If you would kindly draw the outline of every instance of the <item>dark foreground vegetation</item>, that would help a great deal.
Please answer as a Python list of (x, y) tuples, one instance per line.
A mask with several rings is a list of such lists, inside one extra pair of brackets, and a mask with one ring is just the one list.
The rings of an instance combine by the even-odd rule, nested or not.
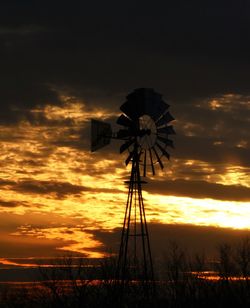
[(158, 268), (158, 275), (154, 284), (149, 284), (134, 282), (123, 286), (114, 279), (115, 265), (115, 259), (111, 258), (104, 259), (99, 265), (94, 267), (82, 260), (69, 257), (65, 257), (61, 263), (49, 268), (40, 267), (40, 282), (16, 288), (2, 285), (0, 291), (0, 308), (6, 307), (45, 308), (49, 307), (53, 308), (108, 307), (190, 307), (250, 307), (250, 239), (245, 239), (234, 246), (223, 244), (217, 247), (217, 260), (208, 260), (205, 255), (197, 255), (190, 257), (184, 250), (174, 243), (170, 244), (168, 251), (161, 264)]

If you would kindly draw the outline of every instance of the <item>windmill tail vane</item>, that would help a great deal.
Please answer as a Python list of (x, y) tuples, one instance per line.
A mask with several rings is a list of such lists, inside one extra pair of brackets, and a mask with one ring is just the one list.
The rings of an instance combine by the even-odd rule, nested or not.
[(120, 108), (123, 113), (118, 117), (117, 123), (123, 127), (116, 133), (112, 133), (111, 125), (105, 122), (94, 120), (91, 121), (91, 151), (93, 152), (109, 144), (112, 138), (118, 139), (124, 141), (120, 147), (120, 153), (128, 152), (125, 162), (126, 166), (131, 162), (131, 172), (129, 181), (125, 181), (128, 186), (128, 193), (122, 230), (116, 273), (116, 278), (121, 281), (130, 280), (139, 280), (150, 281), (154, 280), (154, 274), (150, 243), (145, 211), (142, 194), (142, 184), (147, 183), (141, 179), (141, 173), (145, 178), (148, 173), (155, 175), (157, 164), (161, 169), (165, 168), (162, 161), (164, 157), (170, 159), (168, 148), (173, 148), (173, 141), (167, 137), (175, 134), (173, 126), (168, 124), (174, 120), (168, 110), (170, 106), (162, 100), (162, 96), (149, 88), (141, 88), (135, 90), (127, 96), (127, 100), (122, 104)]

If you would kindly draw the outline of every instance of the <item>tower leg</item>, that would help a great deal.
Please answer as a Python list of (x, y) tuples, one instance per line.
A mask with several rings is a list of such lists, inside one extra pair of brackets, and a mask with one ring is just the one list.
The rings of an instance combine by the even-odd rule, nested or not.
[(129, 187), (126, 206), (120, 245), (117, 267), (116, 273), (116, 277), (123, 285), (125, 282), (138, 281), (148, 282), (154, 280), (153, 264), (152, 259), (150, 244), (145, 211), (142, 194), (142, 183), (140, 174), (139, 161), (138, 157), (133, 157), (131, 172), (129, 183)]

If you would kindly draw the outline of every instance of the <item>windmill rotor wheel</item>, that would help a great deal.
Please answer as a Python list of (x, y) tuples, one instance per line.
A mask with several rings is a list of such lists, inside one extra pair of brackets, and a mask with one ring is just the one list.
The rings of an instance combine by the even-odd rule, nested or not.
[(129, 154), (125, 161), (126, 165), (134, 158), (135, 144), (138, 151), (137, 155), (139, 158), (139, 162), (143, 170), (143, 175), (146, 176), (147, 170), (151, 169), (153, 176), (155, 173), (155, 165), (158, 164), (162, 170), (164, 167), (162, 160), (163, 157), (170, 158), (167, 147), (173, 147), (173, 141), (167, 138), (170, 135), (176, 134), (172, 125), (167, 125), (174, 119), (168, 110), (169, 105), (164, 102), (161, 98), (161, 95), (157, 93), (152, 89), (142, 89), (138, 89), (127, 96), (127, 100), (121, 107), (123, 114), (118, 118), (117, 123), (123, 126), (123, 129), (120, 129), (117, 135), (126, 142), (120, 147), (120, 154), (127, 150)]

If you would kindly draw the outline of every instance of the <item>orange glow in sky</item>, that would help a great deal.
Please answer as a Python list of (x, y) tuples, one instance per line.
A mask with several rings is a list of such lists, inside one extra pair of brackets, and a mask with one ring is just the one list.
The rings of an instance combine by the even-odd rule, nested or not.
[[(104, 119), (116, 118), (119, 112), (97, 109), (88, 110), (83, 103), (69, 97), (64, 97), (65, 102), (64, 106), (48, 106), (32, 110), (38, 119), (42, 114), (45, 123), (33, 124), (24, 121), (15, 126), (1, 126), (0, 173), (1, 184), (0, 199), (1, 237), (6, 245), (11, 242), (46, 246), (44, 255), (49, 246), (53, 247), (53, 251), (71, 251), (93, 257), (104, 256), (105, 245), (94, 235), (100, 230), (109, 233), (122, 225), (127, 192), (124, 180), (129, 176), (130, 168), (124, 166), (125, 155), (118, 155), (119, 144), (115, 144), (97, 153), (89, 153), (89, 119), (92, 117)], [(159, 191), (144, 191), (146, 212), (149, 222), (165, 224), (186, 224), (238, 229), (250, 229), (250, 195), (241, 200), (231, 198), (227, 200), (225, 194), (222, 199), (210, 198), (199, 191), (198, 197), (190, 191), (190, 196), (180, 192), (176, 195), (169, 193), (167, 186)], [(165, 162), (166, 168), (156, 176), (148, 179), (148, 186), (160, 179), (161, 182), (167, 180), (204, 181), (223, 186), (250, 188), (249, 169), (237, 160), (223, 163), (213, 163), (194, 158), (174, 158), (175, 152), (170, 162)], [(226, 96), (220, 101), (218, 97), (207, 104), (213, 111), (222, 108), (229, 109), (228, 101), (230, 97)], [(180, 125), (179, 130), (188, 130), (187, 136), (196, 136), (199, 125), (185, 123), (185, 127)], [(216, 146), (222, 146), (218, 140)], [(247, 146), (243, 139), (242, 145)]]

